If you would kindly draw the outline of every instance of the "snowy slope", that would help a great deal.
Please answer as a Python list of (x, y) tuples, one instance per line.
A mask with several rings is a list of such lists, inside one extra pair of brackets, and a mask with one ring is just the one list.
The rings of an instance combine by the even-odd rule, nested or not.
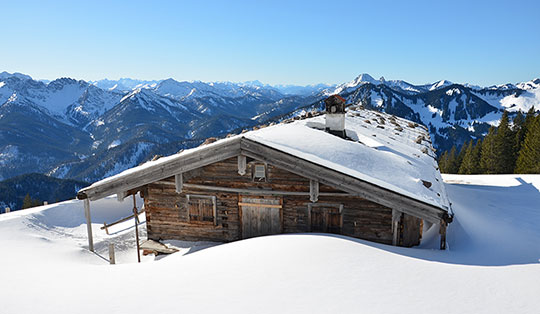
[[(141, 264), (134, 263), (136, 256), (133, 247), (133, 220), (111, 229), (110, 237), (98, 229), (100, 225), (129, 214), (131, 202), (118, 203), (112, 198), (92, 203), (93, 226), (98, 254), (87, 252), (82, 202), (72, 201), (0, 216), (0, 250), (10, 254), (3, 254), (0, 262), (2, 313), (109, 313), (254, 313), (499, 313), (537, 313), (540, 306), (538, 279), (540, 275), (540, 249), (538, 245), (540, 216), (536, 206), (540, 201), (540, 176), (444, 176), (456, 214), (454, 222), (449, 226), (449, 251), (430, 249), (437, 240), (435, 229), (426, 231), (421, 247), (415, 248), (399, 248), (345, 237), (316, 234), (283, 235), (255, 238), (201, 250), (206, 244), (170, 241), (182, 249), (179, 253), (156, 260), (145, 256)], [(110, 266), (106, 260), (106, 247), (109, 242), (116, 243), (118, 265)]]

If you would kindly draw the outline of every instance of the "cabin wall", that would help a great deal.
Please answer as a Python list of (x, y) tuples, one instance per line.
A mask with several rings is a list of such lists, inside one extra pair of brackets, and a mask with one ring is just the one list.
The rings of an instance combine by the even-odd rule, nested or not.
[[(196, 173), (185, 175), (184, 186), (181, 193), (176, 193), (173, 177), (147, 185), (144, 197), (147, 219), (148, 237), (155, 240), (164, 239), (175, 239), (191, 241), (213, 241), (226, 242), (242, 239), (242, 227), (241, 214), (242, 208), (238, 204), (241, 200), (243, 193), (209, 191), (185, 186), (190, 184), (233, 188), (274, 190), (280, 191), (309, 192), (309, 180), (267, 164), (267, 182), (254, 182), (252, 178), (254, 163), (248, 161), (246, 173), (243, 177), (238, 174), (237, 158), (232, 158), (199, 169)], [(319, 197), (310, 214), (309, 206), (310, 202), (308, 195), (295, 196), (285, 195), (274, 195), (281, 201), (280, 217), (282, 224), (281, 229), (283, 233), (309, 232), (313, 221), (322, 217), (319, 206), (326, 204), (335, 212), (342, 204), (341, 221), (332, 223), (340, 223), (339, 233), (349, 236), (388, 244), (392, 244), (392, 210), (359, 197), (336, 195)], [(187, 195), (216, 196), (216, 223), (189, 222), (187, 204)], [(320, 193), (342, 193), (336, 189), (320, 184)]]

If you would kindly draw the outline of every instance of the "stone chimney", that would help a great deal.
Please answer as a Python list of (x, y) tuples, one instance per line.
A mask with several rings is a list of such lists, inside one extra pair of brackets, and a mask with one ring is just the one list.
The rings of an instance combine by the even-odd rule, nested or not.
[(326, 131), (334, 135), (344, 138), (346, 138), (345, 127), (345, 106), (346, 100), (338, 95), (333, 95), (324, 100), (326, 107)]

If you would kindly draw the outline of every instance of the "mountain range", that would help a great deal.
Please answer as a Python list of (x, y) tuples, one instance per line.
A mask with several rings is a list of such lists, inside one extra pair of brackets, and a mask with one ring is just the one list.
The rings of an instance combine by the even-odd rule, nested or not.
[(340, 94), (351, 103), (396, 115), (424, 124), (429, 128), (435, 147), (442, 151), (455, 144), (459, 146), (468, 139), (484, 136), (490, 125), (496, 124), (504, 109), (511, 112), (526, 111), (533, 106), (540, 107), (540, 79), (522, 83), (483, 87), (466, 84), (457, 84), (444, 80), (424, 85), (415, 85), (399, 80), (375, 79), (365, 73), (349, 82), (331, 86), (323, 84), (307, 86), (281, 85), (273, 86), (254, 81), (241, 83), (221, 82), (179, 82), (172, 79), (149, 81), (131, 79), (87, 81), (62, 78), (51, 81), (38, 81), (25, 74), (1, 72), (0, 77), (0, 180), (26, 173), (42, 173), (59, 178), (67, 178), (90, 182), (115, 174), (151, 158), (155, 155), (165, 155), (199, 145), (208, 137), (220, 137), (259, 125), (283, 120), (308, 111), (322, 109), (323, 99), (332, 94)]

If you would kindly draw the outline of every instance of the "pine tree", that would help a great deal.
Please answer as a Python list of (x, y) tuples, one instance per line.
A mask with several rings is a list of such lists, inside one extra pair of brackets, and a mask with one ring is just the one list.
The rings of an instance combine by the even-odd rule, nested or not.
[(480, 174), (485, 173), (485, 171), (482, 166), (481, 163), (481, 155), (483, 140), (479, 138), (474, 146), (472, 154), (473, 156), (473, 165), (475, 166), (472, 170), (471, 174)]
[(23, 201), (22, 209), (32, 208), (33, 207), (39, 206), (43, 203), (38, 199), (32, 199), (29, 194), (28, 192)]
[(27, 193), (23, 201), (22, 209), (30, 208), (33, 207), (33, 201), (28, 193)]
[(492, 125), (489, 130), (482, 143), (480, 164), (483, 171), (483, 173), (490, 174), (496, 173), (495, 164), (495, 155), (494, 150), (495, 152), (494, 141), (495, 133), (495, 129)]
[(528, 111), (525, 117), (525, 119), (524, 126), (526, 130), (527, 130), (530, 125), (531, 125), (534, 120), (536, 115), (535, 114), (535, 108), (533, 105)]
[(529, 173), (540, 174), (540, 115), (539, 117), (534, 118), (528, 127), (527, 133), (521, 149), (519, 155), (516, 165), (516, 173)]
[(459, 154), (457, 155), (456, 162), (456, 172), (454, 173), (458, 173), (466, 153), (467, 147), (467, 142), (465, 142), (461, 147)]
[(513, 125), (512, 129), (515, 134), (516, 134), (515, 139), (515, 147), (514, 151), (518, 153), (520, 149), (525, 137), (526, 132), (525, 123), (525, 118), (521, 112), (519, 110), (516, 116), (513, 120)]
[(500, 122), (493, 140), (494, 151), (493, 152), (493, 163), (494, 161), (493, 169), (493, 173), (504, 174), (513, 173), (515, 166), (516, 159), (515, 156), (515, 134), (510, 128), (509, 123), (508, 112), (504, 111)]
[(476, 146), (472, 139), (466, 146), (465, 153), (464, 157), (459, 169), (459, 174), (476, 174), (480, 173), (480, 166), (479, 168), (480, 156), (481, 142), (479, 139)]
[(448, 151), (445, 151), (440, 157), (438, 162), (440, 171), (442, 173), (448, 173)]
[(457, 174), (459, 170), (458, 156), (456, 147), (454, 144), (451, 149), (448, 155), (447, 166), (447, 173), (453, 174)]

